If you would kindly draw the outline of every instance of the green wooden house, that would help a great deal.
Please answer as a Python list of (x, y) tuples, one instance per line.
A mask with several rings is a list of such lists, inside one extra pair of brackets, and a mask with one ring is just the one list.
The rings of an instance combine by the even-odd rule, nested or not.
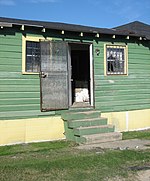
[(0, 145), (13, 144), (40, 141), (46, 141), (66, 138), (81, 143), (88, 143), (110, 141), (121, 139), (121, 132), (124, 131), (150, 128), (150, 26), (141, 22), (134, 22), (121, 26), (110, 29), (90, 27), (70, 24), (50, 22), (34, 21), (5, 18), (1, 17), (0, 20)]

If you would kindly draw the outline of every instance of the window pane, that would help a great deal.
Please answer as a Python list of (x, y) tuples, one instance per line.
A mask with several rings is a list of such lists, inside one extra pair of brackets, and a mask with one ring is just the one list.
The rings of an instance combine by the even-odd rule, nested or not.
[(39, 42), (27, 41), (26, 44), (26, 71), (29, 72), (39, 72), (40, 70), (40, 44)]
[(116, 46), (110, 45), (112, 46), (106, 46), (106, 62), (107, 60), (106, 64), (107, 74), (125, 74), (126, 70), (125, 72), (125, 48), (124, 48), (121, 46)]
[(27, 48), (26, 53), (27, 51), (27, 55), (32, 55), (32, 48)]

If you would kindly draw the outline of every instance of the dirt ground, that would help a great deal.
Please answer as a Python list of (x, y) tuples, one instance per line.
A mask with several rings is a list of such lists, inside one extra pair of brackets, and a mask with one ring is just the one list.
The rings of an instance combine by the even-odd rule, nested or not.
[(145, 170), (143, 171), (138, 171), (136, 175), (129, 175), (129, 177), (127, 178), (123, 178), (117, 177), (109, 179), (106, 180), (109, 181), (150, 181), (150, 170)]
[(139, 171), (138, 174), (137, 179), (140, 181), (150, 181), (150, 170), (146, 170), (144, 171)]
[(86, 150), (91, 149), (99, 148), (106, 149), (117, 149), (124, 150), (126, 149), (141, 150), (150, 148), (150, 140), (145, 140), (135, 139), (131, 139), (129, 140), (123, 140), (111, 142), (100, 143), (87, 145), (81, 145), (76, 148), (81, 149), (88, 149)]
[[(78, 149), (109, 149), (116, 150), (114, 149), (121, 150), (127, 150), (125, 149), (134, 150), (138, 150), (149, 149), (150, 147), (150, 140), (130, 139), (132, 140), (124, 140), (112, 142), (100, 143), (99, 144), (83, 145), (78, 146)], [(128, 179), (116, 177), (112, 179), (108, 179), (107, 181), (150, 181), (150, 166), (145, 170), (141, 170), (137, 171), (136, 175), (132, 175), (127, 178)]]

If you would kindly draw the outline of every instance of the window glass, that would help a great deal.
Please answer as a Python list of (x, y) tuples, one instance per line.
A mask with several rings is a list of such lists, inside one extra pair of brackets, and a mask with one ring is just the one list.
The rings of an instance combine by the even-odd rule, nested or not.
[(127, 62), (125, 55), (126, 47), (124, 46), (112, 46), (106, 45), (106, 71), (107, 75), (116, 74), (114, 75), (126, 74), (126, 60)]
[(39, 42), (27, 41), (26, 42), (26, 72), (40, 72), (40, 44)]

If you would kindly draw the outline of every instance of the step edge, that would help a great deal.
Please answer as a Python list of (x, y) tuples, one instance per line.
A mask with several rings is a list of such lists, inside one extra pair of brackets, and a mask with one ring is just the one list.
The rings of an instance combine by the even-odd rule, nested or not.
[(61, 115), (63, 116), (63, 114), (65, 115), (66, 114), (72, 115), (73, 113), (73, 115), (76, 114), (84, 113), (82, 114), (86, 113), (90, 113), (88, 114), (93, 113), (97, 113), (101, 114), (101, 112), (99, 111), (94, 111), (96, 110), (92, 111), (94, 110), (90, 111), (82, 111), (72, 112), (68, 113), (70, 112), (66, 113), (64, 113)]
[(81, 127), (74, 128), (74, 130), (80, 130), (87, 129), (91, 129), (94, 128), (92, 129), (97, 128), (114, 128), (116, 126), (109, 124), (105, 125), (101, 125), (95, 126)]
[(108, 139), (102, 140), (98, 140), (89, 142), (91, 141), (88, 142), (84, 142), (80, 144), (88, 145), (93, 144), (104, 143), (117, 141), (121, 141), (123, 139), (121, 138), (112, 138), (114, 139), (110, 139), (106, 140)]
[(101, 117), (99, 118), (91, 118), (85, 119), (87, 118), (82, 119), (70, 120), (72, 119), (68, 120), (70, 119), (66, 120), (69, 122), (74, 122), (87, 121), (98, 120), (102, 121), (100, 120), (109, 120), (107, 118)]
[(68, 122), (68, 128), (73, 128), (71, 129), (76, 128), (84, 127), (85, 129), (85, 127), (98, 126), (103, 125), (107, 125), (107, 120), (102, 120), (104, 121), (100, 120), (102, 121), (94, 120), (96, 121), (89, 121), (81, 122), (83, 121), (77, 122)]
[[(81, 144), (91, 144), (102, 143), (116, 141), (122, 140), (122, 134), (120, 134), (117, 132), (118, 133), (114, 132), (112, 132), (110, 133), (95, 134), (91, 135), (83, 135), (82, 134), (81, 139), (85, 140), (81, 142), (83, 143)], [(94, 135), (99, 135), (99, 137), (90, 137)]]
[(83, 135), (80, 137), (87, 138), (91, 138), (95, 136), (96, 137), (97, 136), (98, 138), (98, 136), (102, 137), (102, 135), (105, 136), (112, 136), (110, 135), (115, 136), (119, 135), (122, 136), (122, 133), (118, 132), (109, 132), (107, 133), (100, 133), (89, 135)]

